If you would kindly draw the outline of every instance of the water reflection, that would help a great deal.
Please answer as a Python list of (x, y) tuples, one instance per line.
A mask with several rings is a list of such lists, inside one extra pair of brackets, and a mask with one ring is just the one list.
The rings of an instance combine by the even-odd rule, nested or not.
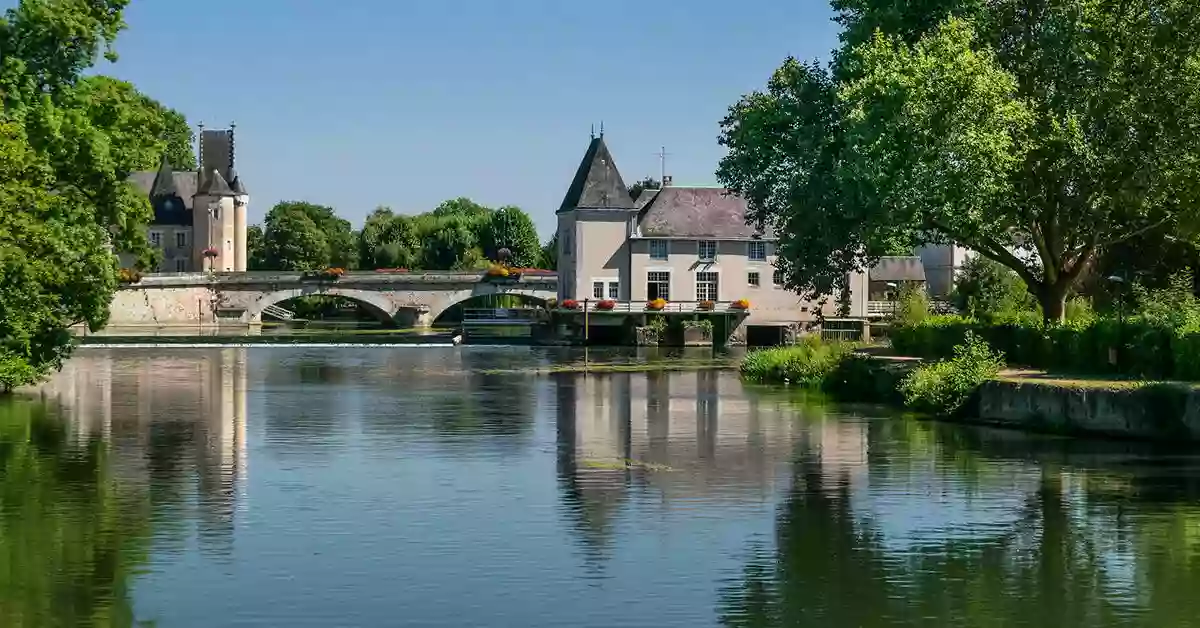
[(536, 375), (522, 370), (578, 359), (570, 353), (523, 348), (280, 349), (83, 350), (45, 391), (46, 402), (0, 406), (0, 553), (8, 572), (0, 581), (0, 626), (131, 626), (134, 609), (166, 626), (305, 625), (736, 626), (1188, 626), (1200, 615), (1192, 594), (1200, 580), (1200, 456), (1110, 442), (1071, 441), (921, 422), (743, 387), (734, 373), (719, 371)]
[[(167, 526), (179, 526), (192, 519), (203, 550), (220, 554), (232, 552), (234, 521), (240, 489), (246, 478), (247, 349), (216, 348), (167, 357), (148, 350), (90, 350), (70, 360), (61, 373), (42, 390), (43, 396), (69, 421), (75, 442), (99, 438), (106, 442), (114, 476), (125, 485), (145, 487), (154, 518)], [(163, 539), (181, 548), (188, 531), (180, 528), (179, 534), (162, 534)]]

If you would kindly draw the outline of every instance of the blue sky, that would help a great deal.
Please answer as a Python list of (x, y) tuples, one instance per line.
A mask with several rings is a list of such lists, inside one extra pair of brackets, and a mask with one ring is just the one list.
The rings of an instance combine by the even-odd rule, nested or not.
[(677, 183), (712, 184), (722, 149), (717, 145), (718, 121), (742, 93), (761, 88), (785, 56), (828, 59), (838, 31), (825, 0), (708, 0), (576, 2), (560, 0), (208, 0), (197, 4), (170, 0), (133, 0), (127, 14), (128, 29), (117, 42), (120, 62), (99, 69), (134, 83), (143, 91), (211, 128), (238, 124), (238, 168), (252, 195), (251, 220), (257, 222), (276, 200), (295, 199), (328, 204), (357, 225), (375, 206), (386, 205), (406, 214), (427, 211), (446, 198), (466, 196), (488, 205), (516, 204), (532, 214), (543, 236), (553, 232), (553, 214), (585, 149), (590, 125), (602, 121), (619, 167), (628, 182), (659, 172), (658, 147), (667, 146), (669, 172)]

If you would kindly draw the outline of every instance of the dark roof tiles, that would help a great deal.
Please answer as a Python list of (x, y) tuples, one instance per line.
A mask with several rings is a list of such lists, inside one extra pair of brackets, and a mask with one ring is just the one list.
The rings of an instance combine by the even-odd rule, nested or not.
[(723, 188), (668, 186), (658, 190), (642, 204), (642, 199), (648, 193), (644, 192), (638, 199), (641, 212), (639, 223), (641, 235), (645, 237), (746, 240), (759, 238), (770, 239), (773, 234), (757, 232), (754, 227), (746, 223), (747, 208), (744, 199)]
[(920, 258), (916, 256), (886, 256), (880, 258), (879, 262), (868, 271), (868, 280), (873, 281), (913, 281), (922, 282), (926, 280), (924, 268)]
[(634, 205), (627, 188), (601, 135), (593, 138), (558, 211), (562, 212), (578, 208), (632, 210)]

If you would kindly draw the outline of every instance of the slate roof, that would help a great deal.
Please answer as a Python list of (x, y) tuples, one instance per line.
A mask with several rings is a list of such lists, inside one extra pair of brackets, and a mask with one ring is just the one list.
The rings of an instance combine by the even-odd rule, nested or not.
[(918, 281), (922, 282), (926, 280), (924, 268), (920, 258), (916, 256), (890, 256), (880, 258), (879, 262), (868, 271), (868, 281)]
[(233, 191), (220, 171), (214, 169), (205, 179), (205, 186), (197, 193), (215, 197), (236, 196), (237, 194)]
[(568, 211), (576, 208), (630, 210), (634, 209), (634, 203), (609, 151), (602, 136), (593, 138), (579, 166), (571, 184), (558, 211)]
[(131, 173), (129, 180), (141, 191), (149, 197), (154, 213), (153, 224), (189, 226), (193, 224), (192, 205), (197, 186), (197, 172), (181, 171), (171, 171), (169, 179), (165, 178), (160, 167), (160, 171), (145, 171)]
[(239, 176), (235, 170), (231, 168), (230, 173), (230, 179), (229, 184), (231, 189), (235, 194), (243, 196), (248, 195), (245, 187)]
[(637, 205), (640, 210), (639, 225), (641, 237), (730, 240), (773, 239), (773, 233), (759, 233), (750, 225), (746, 223), (747, 208), (745, 200), (723, 188), (703, 187), (666, 186), (660, 190), (644, 191), (637, 200)]

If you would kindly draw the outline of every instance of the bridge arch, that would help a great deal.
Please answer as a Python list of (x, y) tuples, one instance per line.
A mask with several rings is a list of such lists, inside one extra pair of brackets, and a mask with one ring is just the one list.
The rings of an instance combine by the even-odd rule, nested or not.
[(243, 316), (244, 322), (251, 324), (261, 323), (263, 311), (268, 307), (292, 299), (305, 296), (337, 296), (356, 302), (385, 324), (392, 324), (399, 309), (387, 295), (376, 291), (342, 288), (335, 285), (304, 285), (299, 287), (278, 290), (263, 294), (247, 307)]
[(500, 292), (486, 292), (467, 294), (459, 294), (443, 303), (436, 309), (431, 309), (428, 320), (431, 326), (438, 326), (448, 314), (452, 313), (457, 308), (474, 306), (483, 308), (492, 307), (504, 307), (487, 304), (489, 298), (498, 296), (511, 297), (522, 305), (546, 306), (555, 294), (539, 294), (540, 291), (532, 290), (515, 290)]

